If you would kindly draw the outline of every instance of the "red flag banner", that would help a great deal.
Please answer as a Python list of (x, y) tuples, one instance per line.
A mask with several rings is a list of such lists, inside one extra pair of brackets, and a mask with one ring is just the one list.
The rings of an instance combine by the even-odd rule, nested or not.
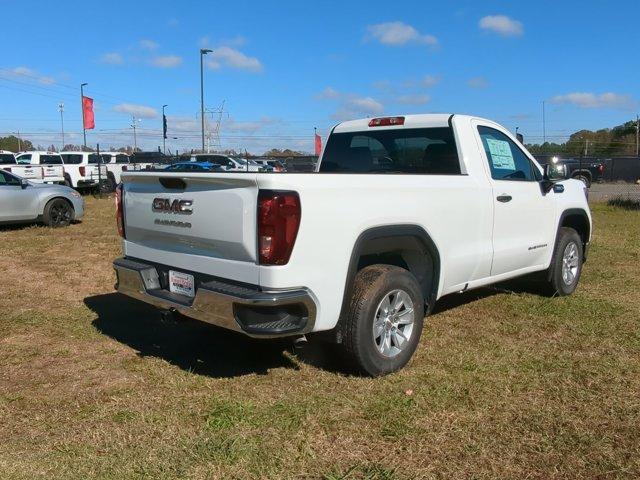
[(322, 151), (322, 140), (320, 136), (321, 135), (315, 134), (315, 155), (320, 156), (320, 155)]
[(95, 121), (93, 109), (93, 99), (89, 97), (84, 96), (82, 97), (83, 119), (83, 127), (86, 129), (95, 129)]

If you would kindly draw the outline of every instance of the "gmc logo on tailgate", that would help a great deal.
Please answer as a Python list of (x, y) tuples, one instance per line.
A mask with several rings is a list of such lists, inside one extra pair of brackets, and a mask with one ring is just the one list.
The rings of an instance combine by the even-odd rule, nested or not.
[(172, 200), (168, 198), (154, 198), (152, 205), (152, 210), (155, 212), (182, 214), (188, 215), (192, 214), (193, 210), (192, 211), (193, 200), (180, 200), (176, 199)]

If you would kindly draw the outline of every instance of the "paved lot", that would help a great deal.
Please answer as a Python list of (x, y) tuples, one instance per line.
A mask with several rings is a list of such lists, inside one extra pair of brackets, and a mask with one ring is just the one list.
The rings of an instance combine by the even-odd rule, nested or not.
[(628, 183), (593, 183), (589, 192), (589, 200), (592, 202), (605, 202), (612, 198), (622, 196), (622, 197), (636, 200), (640, 200), (640, 185)]

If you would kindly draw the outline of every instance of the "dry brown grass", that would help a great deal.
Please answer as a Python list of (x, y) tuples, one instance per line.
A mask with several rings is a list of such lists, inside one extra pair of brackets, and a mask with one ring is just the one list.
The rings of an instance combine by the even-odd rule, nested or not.
[(192, 321), (162, 324), (151, 308), (112, 293), (111, 260), (119, 254), (111, 201), (88, 198), (86, 221), (61, 231), (29, 226), (1, 231), (3, 260), (0, 270), (3, 288), (0, 317), (0, 478), (448, 478), (638, 478), (640, 474), (640, 297), (637, 274), (640, 257), (640, 214), (599, 206), (595, 210), (595, 238), (579, 291), (573, 297), (549, 299), (519, 290), (489, 289), (443, 299), (434, 315), (428, 318), (419, 351), (411, 365), (398, 374), (375, 380), (350, 376), (337, 371), (334, 354), (313, 347), (295, 356), (286, 342), (257, 342)]

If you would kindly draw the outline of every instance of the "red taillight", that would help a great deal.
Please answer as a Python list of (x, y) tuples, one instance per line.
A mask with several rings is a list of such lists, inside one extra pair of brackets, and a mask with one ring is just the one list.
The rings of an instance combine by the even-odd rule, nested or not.
[(124, 215), (123, 203), (124, 197), (124, 192), (123, 185), (121, 182), (116, 188), (115, 192), (116, 218), (118, 233), (122, 238), (125, 238)]
[(84, 177), (86, 171), (84, 166), (80, 166), (79, 169), (80, 176)]
[(405, 117), (382, 117), (380, 118), (375, 118), (371, 120), (368, 125), (370, 127), (385, 126), (389, 126), (404, 125)]
[(299, 196), (296, 192), (261, 190), (258, 197), (258, 236), (259, 262), (263, 265), (284, 265), (288, 263), (297, 235), (301, 217), (301, 208)]
[(125, 165), (122, 167), (122, 171), (127, 171), (128, 169), (127, 165)]
[(604, 165), (602, 164), (601, 163), (598, 167), (598, 169), (599, 173), (603, 173), (604, 171)]

